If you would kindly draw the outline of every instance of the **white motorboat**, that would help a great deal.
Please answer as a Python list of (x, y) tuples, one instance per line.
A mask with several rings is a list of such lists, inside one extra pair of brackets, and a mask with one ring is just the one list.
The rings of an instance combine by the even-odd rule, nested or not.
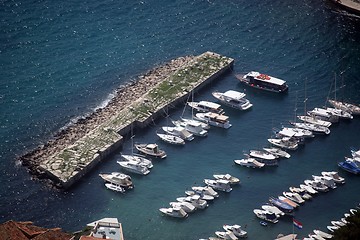
[(241, 230), (241, 226), (236, 224), (234, 225), (229, 225), (225, 224), (224, 226), (223, 224), (223, 229), (226, 231), (232, 232), (236, 237), (240, 237), (241, 238), (247, 237), (247, 232), (242, 229)]
[(299, 204), (293, 201), (286, 197), (282, 196), (278, 196), (278, 199), (286, 203), (294, 208), (296, 208), (300, 205)]
[(335, 115), (331, 112), (327, 111), (326, 109), (320, 108), (315, 108), (312, 110), (307, 112), (308, 115), (316, 118), (322, 120), (327, 121), (333, 123), (335, 123), (339, 121), (339, 116)]
[(201, 101), (199, 102), (190, 102), (186, 103), (192, 108), (198, 111), (199, 112), (211, 112), (221, 114), (225, 113), (224, 112), (224, 111), (219, 104), (208, 101)]
[(169, 134), (180, 137), (181, 138), (188, 141), (192, 141), (194, 138), (193, 134), (192, 134), (189, 132), (183, 127), (177, 127), (179, 126), (171, 127), (165, 126), (161, 128), (164, 129), (162, 130)]
[(219, 127), (227, 129), (231, 127), (232, 126), (229, 121), (229, 117), (225, 115), (221, 115), (216, 113), (211, 112), (207, 112), (205, 113), (197, 113), (195, 116), (195, 118), (212, 126)]
[(333, 232), (341, 227), (338, 226), (330, 225), (331, 226), (327, 226), (327, 229), (331, 232)]
[(339, 184), (343, 184), (345, 183), (345, 179), (343, 177), (339, 176), (338, 172), (332, 171), (328, 171), (330, 172), (322, 172), (320, 173), (324, 176), (331, 177), (335, 182)]
[(190, 122), (191, 123), (196, 123), (200, 124), (203, 129), (208, 130), (210, 129), (210, 125), (206, 123), (196, 120), (191, 118), (192, 119), (180, 117), (181, 121), (185, 122), (186, 123)]
[(230, 185), (230, 182), (226, 180), (220, 179), (221, 180), (204, 179), (204, 183), (209, 186), (216, 190), (227, 192), (233, 191)]
[(220, 231), (216, 231), (215, 234), (216, 235), (221, 239), (237, 240), (238, 239), (232, 232), (228, 231), (224, 232)]
[(360, 113), (360, 107), (354, 104), (352, 104), (344, 102), (333, 100), (328, 100), (329, 103), (334, 107), (338, 109), (340, 109), (344, 111), (348, 112), (353, 115), (359, 115)]
[(250, 155), (252, 157), (257, 158), (269, 160), (273, 160), (277, 158), (277, 156), (265, 151), (257, 150), (250, 150), (249, 156)]
[(214, 174), (213, 177), (218, 180), (225, 180), (229, 181), (230, 184), (239, 184), (240, 182), (239, 178), (233, 176), (229, 174)]
[(100, 177), (105, 181), (111, 183), (115, 185), (118, 185), (122, 187), (130, 189), (131, 188), (133, 188), (133, 185), (132, 180), (130, 176), (126, 174), (118, 172), (113, 172), (109, 174), (105, 173), (99, 174)]
[(208, 205), (207, 201), (203, 199), (201, 199), (199, 195), (194, 195), (190, 196), (184, 197), (179, 197), (175, 199), (179, 202), (188, 202), (195, 206), (196, 208), (200, 209), (204, 209), (209, 206)]
[(181, 138), (177, 136), (170, 134), (156, 133), (159, 138), (165, 142), (176, 145), (184, 145), (185, 143), (184, 139)]
[(310, 194), (315, 194), (319, 192), (312, 187), (308, 185), (302, 184), (300, 184), (300, 188), (304, 189), (304, 190)]
[(289, 187), (289, 189), (292, 193), (296, 193), (300, 195), (301, 198), (305, 200), (309, 200), (313, 198), (312, 197), (309, 193), (308, 195), (307, 191), (303, 188), (293, 187)]
[(284, 148), (290, 150), (296, 150), (298, 148), (298, 144), (294, 142), (290, 141), (290, 139), (288, 138), (283, 138), (279, 139), (268, 139), (269, 142), (275, 146), (282, 148)]
[(334, 115), (340, 117), (338, 118), (349, 119), (353, 119), (353, 116), (349, 112), (341, 110), (342, 109), (332, 108), (329, 107), (325, 109), (329, 112), (330, 112)]
[(189, 215), (181, 208), (179, 207), (173, 207), (169, 208), (161, 208), (158, 210), (168, 216), (179, 218), (185, 218)]
[(319, 181), (325, 185), (329, 188), (333, 189), (337, 188), (336, 184), (333, 178), (332, 177), (324, 176), (318, 176), (312, 175), (312, 176), (315, 181)]
[(301, 196), (300, 194), (291, 192), (283, 192), (283, 195), (289, 199), (297, 203), (301, 204), (305, 202), (305, 201)]
[(324, 184), (319, 181), (311, 180), (305, 180), (304, 183), (309, 186), (310, 186), (314, 189), (318, 191), (325, 192), (329, 191), (328, 187)]
[(329, 234), (320, 230), (314, 229), (316, 230), (313, 230), (314, 233), (324, 238), (328, 238), (329, 239), (333, 237), (333, 235), (331, 234)]
[(278, 148), (273, 147), (271, 148), (264, 148), (262, 149), (274, 155), (276, 155), (280, 157), (290, 158), (291, 156), (290, 154), (283, 150)]
[(185, 211), (186, 213), (190, 213), (195, 211), (196, 209), (196, 207), (190, 203), (188, 202), (171, 202), (169, 203), (171, 207), (175, 208), (179, 208), (179, 207)]
[(308, 123), (304, 123), (290, 122), (290, 124), (291, 124), (297, 128), (301, 128), (304, 129), (309, 130), (316, 134), (326, 134), (326, 135), (330, 134), (330, 129), (328, 127), (324, 127), (319, 125)]
[(261, 207), (262, 209), (272, 213), (276, 214), (277, 217), (283, 216), (286, 214), (277, 207), (272, 205), (262, 205)]
[(246, 94), (244, 93), (232, 90), (229, 90), (225, 92), (224, 93), (216, 91), (215, 91), (211, 94), (222, 103), (233, 108), (242, 110), (246, 110), (252, 107), (253, 106), (248, 99), (245, 98)]
[(341, 221), (331, 221), (331, 224), (334, 226), (342, 227), (346, 225), (347, 224)]
[(353, 158), (360, 158), (360, 150), (352, 149), (351, 150), (351, 154)]
[(124, 193), (125, 191), (125, 189), (119, 185), (118, 185), (111, 183), (105, 183), (105, 187), (108, 189), (112, 190), (113, 191)]
[(312, 116), (306, 116), (298, 115), (300, 116), (296, 116), (302, 121), (308, 123), (314, 124), (325, 127), (329, 127), (331, 126), (331, 122), (326, 121), (318, 119)]
[(208, 201), (210, 201), (214, 200), (214, 196), (209, 195), (201, 193), (198, 194), (197, 192), (190, 190), (186, 191), (185, 190), (185, 194), (188, 196), (199, 195), (201, 199)]
[(146, 175), (150, 173), (150, 171), (147, 167), (143, 166), (137, 162), (131, 161), (117, 161), (118, 164), (124, 169), (130, 172), (131, 172), (142, 175)]
[(290, 188), (289, 186), (289, 190), (294, 193), (304, 193), (305, 191), (305, 189), (299, 187), (295, 187), (291, 186)]
[(142, 166), (147, 167), (149, 169), (151, 169), (153, 166), (152, 161), (149, 159), (148, 159), (141, 155), (133, 154), (131, 155), (121, 154), (121, 156), (124, 160), (125, 161), (130, 161), (135, 162)]
[(160, 158), (166, 158), (167, 156), (166, 152), (164, 150), (160, 149), (158, 145), (154, 143), (150, 143), (152, 144), (135, 144), (135, 148), (140, 152), (146, 155), (147, 155)]
[(310, 138), (314, 137), (312, 131), (304, 129), (299, 128), (285, 127), (283, 128), (277, 132), (277, 134), (283, 137), (296, 138)]
[(193, 185), (192, 190), (196, 192), (200, 195), (202, 194), (209, 195), (214, 197), (218, 197), (220, 195), (211, 187), (207, 186), (203, 187), (199, 186), (194, 186)]
[(236, 164), (247, 167), (256, 168), (261, 168), (265, 166), (265, 164), (263, 163), (258, 162), (256, 159), (252, 158), (244, 158), (246, 159), (234, 160), (234, 161)]
[(310, 239), (320, 240), (324, 240), (326, 239), (316, 234), (309, 234), (307, 235), (311, 238)]
[(270, 212), (265, 210), (255, 209), (253, 211), (256, 216), (261, 219), (272, 223), (277, 223), (278, 221), (278, 216), (277, 218), (276, 214)]
[(176, 126), (184, 127), (186, 130), (196, 136), (204, 137), (208, 135), (208, 131), (203, 129), (201, 125), (198, 121), (190, 122), (191, 121), (185, 122), (178, 120), (176, 121), (172, 121), (172, 123)]
[(246, 84), (251, 87), (263, 90), (279, 93), (285, 92), (288, 90), (288, 86), (284, 80), (264, 74), (260, 73), (256, 71), (252, 71), (242, 76), (240, 75), (236, 75), (237, 78), (242, 82)]

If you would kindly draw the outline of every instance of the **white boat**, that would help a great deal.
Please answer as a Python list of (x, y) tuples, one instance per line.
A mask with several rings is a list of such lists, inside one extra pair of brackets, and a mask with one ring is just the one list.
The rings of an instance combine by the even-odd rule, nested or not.
[(331, 221), (331, 224), (334, 226), (342, 227), (346, 225), (347, 224), (341, 221)]
[(142, 166), (147, 167), (149, 169), (153, 167), (153, 165), (151, 160), (146, 158), (143, 156), (135, 154), (129, 155), (125, 154), (121, 154), (121, 158), (122, 157), (124, 161), (130, 161), (135, 162)]
[(181, 138), (177, 136), (170, 134), (156, 133), (159, 138), (165, 142), (176, 145), (184, 145), (185, 143), (184, 139)]
[(352, 104), (344, 102), (333, 100), (328, 100), (329, 103), (334, 107), (350, 113), (353, 115), (359, 115), (360, 113), (360, 107), (354, 104)]
[(180, 117), (181, 121), (185, 122), (185, 123), (189, 122), (192, 123), (196, 123), (200, 124), (203, 129), (208, 130), (210, 129), (210, 125), (206, 123), (196, 120), (191, 118), (191, 119)]
[(296, 150), (298, 148), (298, 144), (294, 142), (290, 141), (290, 139), (288, 138), (283, 138), (279, 139), (268, 139), (269, 142), (275, 146), (282, 148), (284, 148), (290, 150)]
[(258, 162), (256, 159), (252, 158), (244, 158), (246, 159), (234, 160), (234, 161), (236, 164), (247, 167), (256, 168), (261, 168), (265, 166), (265, 164), (263, 163)]
[(133, 185), (132, 180), (130, 176), (126, 174), (118, 172), (113, 172), (109, 174), (105, 173), (99, 174), (99, 175), (104, 181), (127, 188), (133, 188)]
[(310, 138), (314, 137), (312, 131), (304, 129), (298, 128), (285, 127), (276, 133), (279, 135), (284, 137), (303, 138)]
[(180, 207), (182, 209), (187, 213), (190, 213), (195, 211), (196, 209), (196, 207), (190, 203), (188, 202), (171, 202), (169, 203), (171, 207), (176, 208)]
[(360, 150), (352, 149), (351, 150), (351, 154), (353, 158), (360, 158)]
[(318, 193), (318, 191), (311, 187), (311, 186), (303, 184), (300, 184), (300, 188), (304, 189), (304, 190), (310, 194), (314, 194)]
[(199, 112), (212, 112), (220, 114), (223, 114), (224, 112), (224, 111), (219, 104), (208, 101), (201, 101), (199, 102), (190, 102), (186, 103), (192, 108), (198, 111)]
[(324, 240), (326, 239), (316, 234), (308, 234), (308, 235), (311, 239), (320, 240)]
[(326, 134), (326, 135), (330, 134), (330, 130), (329, 128), (314, 124), (308, 123), (304, 123), (290, 122), (293, 126), (304, 129), (309, 130), (316, 134)]
[(140, 152), (146, 155), (153, 156), (153, 157), (166, 158), (167, 156), (166, 152), (164, 150), (160, 149), (158, 145), (154, 143), (150, 143), (152, 144), (135, 144), (135, 148)]
[(277, 207), (272, 205), (262, 205), (261, 208), (266, 211), (276, 214), (277, 217), (283, 216), (286, 214)]
[(186, 130), (196, 136), (204, 137), (208, 135), (208, 131), (203, 129), (201, 125), (198, 121), (190, 122), (191, 121), (185, 122), (178, 120), (176, 121), (172, 121), (172, 123), (176, 126), (184, 127)]
[(298, 193), (288, 192), (283, 192), (283, 195), (289, 199), (297, 203), (301, 204), (305, 202), (305, 201)]
[(329, 188), (333, 189), (337, 188), (336, 184), (333, 178), (332, 177), (324, 176), (318, 176), (312, 175), (312, 176), (315, 181), (319, 181), (325, 185)]
[(334, 115), (338, 116), (339, 118), (348, 119), (353, 119), (353, 116), (349, 112), (339, 109), (335, 108), (331, 108), (329, 107), (325, 109), (329, 112), (330, 112)]
[(290, 154), (283, 150), (278, 148), (273, 147), (271, 148), (264, 148), (262, 149), (274, 155), (276, 155), (280, 157), (290, 158), (291, 156)]
[(188, 141), (192, 141), (194, 138), (193, 134), (192, 134), (189, 132), (183, 127), (172, 127), (164, 126), (166, 127), (162, 127), (163, 131), (164, 131), (169, 134), (180, 137), (181, 138)]
[(247, 237), (247, 232), (241, 229), (241, 226), (236, 224), (234, 225), (229, 225), (225, 224), (224, 226), (223, 224), (223, 229), (226, 231), (232, 232), (236, 237), (238, 237), (242, 238)]
[(188, 196), (199, 195), (201, 199), (208, 201), (210, 201), (214, 200), (214, 196), (209, 195), (201, 193), (197, 193), (197, 192), (191, 190), (187, 190), (186, 192), (185, 190), (185, 194)]
[(305, 180), (304, 183), (309, 186), (310, 186), (314, 189), (318, 191), (325, 192), (329, 191), (328, 187), (324, 184), (319, 181), (311, 180)]
[(125, 189), (119, 185), (118, 185), (111, 183), (105, 183), (105, 187), (108, 189), (112, 190), (113, 191), (124, 193), (125, 191)]
[(284, 80), (264, 74), (255, 71), (251, 71), (244, 75), (243, 76), (237, 75), (236, 76), (240, 81), (251, 87), (259, 89), (278, 93), (285, 92), (288, 90), (288, 86)]
[(124, 169), (130, 172), (131, 172), (142, 175), (146, 175), (150, 173), (149, 169), (147, 167), (143, 166), (137, 162), (131, 161), (117, 161), (118, 164)]
[(345, 183), (345, 179), (343, 177), (339, 176), (338, 172), (334, 171), (324, 172), (326, 171), (320, 173), (324, 176), (331, 177), (335, 182), (339, 184), (343, 184)]
[(221, 239), (237, 240), (238, 239), (232, 232), (228, 231), (224, 232), (220, 231), (216, 231), (215, 234), (217, 236)]
[(331, 122), (326, 121), (318, 119), (312, 116), (304, 116), (300, 115), (298, 116), (297, 116), (300, 120), (304, 122), (313, 124), (325, 127), (330, 127), (332, 125)]
[(253, 106), (248, 99), (245, 98), (246, 94), (244, 93), (232, 90), (229, 90), (223, 93), (218, 91), (215, 91), (211, 94), (222, 103), (233, 108), (242, 110), (246, 110), (252, 107)]
[(240, 183), (240, 179), (229, 174), (214, 174), (213, 177), (218, 180), (225, 180), (229, 181), (230, 184), (238, 184)]
[(212, 126), (219, 127), (227, 129), (231, 127), (232, 126), (229, 121), (229, 117), (225, 115), (221, 115), (216, 113), (211, 112), (208, 112), (204, 113), (197, 113), (194, 117), (200, 121), (206, 122), (208, 124)]
[(289, 186), (289, 190), (294, 193), (304, 193), (306, 190), (302, 188), (298, 187), (292, 187), (294, 186), (290, 187)]
[(249, 156), (250, 155), (252, 157), (264, 159), (269, 160), (273, 160), (277, 158), (277, 156), (272, 154), (265, 151), (257, 150), (250, 150)]
[(209, 195), (214, 197), (218, 197), (220, 195), (211, 187), (207, 186), (203, 187), (199, 186), (193, 186), (192, 189), (194, 191), (201, 195), (202, 194)]
[(227, 192), (233, 191), (230, 185), (230, 182), (226, 180), (221, 179), (221, 180), (204, 179), (204, 183), (209, 186), (216, 190)]
[(253, 211), (256, 216), (261, 219), (272, 223), (277, 223), (278, 221), (278, 216), (277, 218), (276, 214), (270, 212), (265, 210), (255, 209)]
[(331, 112), (327, 111), (326, 109), (320, 108), (314, 108), (314, 109), (307, 112), (307, 114), (321, 120), (327, 121), (333, 123), (335, 123), (339, 121), (339, 116), (335, 115)]
[(329, 234), (320, 230), (314, 229), (316, 230), (313, 230), (314, 233), (324, 238), (328, 238), (329, 239), (333, 237), (333, 235), (331, 234)]
[(305, 200), (309, 200), (312, 199), (312, 196), (309, 194), (308, 193), (304, 188), (300, 188), (299, 186), (299, 188), (295, 187), (289, 187), (289, 189), (292, 193), (296, 193), (300, 195), (301, 198)]
[(194, 196), (180, 197), (179, 197), (175, 199), (179, 202), (188, 202), (195, 206), (196, 208), (200, 209), (204, 209), (209, 206), (208, 205), (207, 201), (203, 199), (201, 199), (199, 195), (192, 195)]
[(160, 208), (159, 211), (166, 215), (173, 217), (180, 218), (185, 218), (189, 215), (181, 208), (179, 207), (173, 207), (169, 208)]
[(332, 226), (327, 226), (327, 228), (330, 232), (334, 232), (336, 230), (340, 228), (341, 227), (337, 226), (331, 225)]

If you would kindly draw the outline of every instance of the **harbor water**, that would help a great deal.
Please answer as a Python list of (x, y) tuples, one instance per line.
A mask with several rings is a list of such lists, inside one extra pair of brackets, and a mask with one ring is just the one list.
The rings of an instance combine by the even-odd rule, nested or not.
[[(273, 128), (288, 126), (296, 114), (303, 114), (305, 110), (324, 106), (328, 97), (335, 97), (334, 86), (335, 75), (337, 80), (336, 98), (360, 104), (360, 19), (337, 10), (327, 1), (301, 1), (291, 2), (263, 0), (246, 1), (192, 0), (95, 1), (57, 2), (44, 0), (32, 1), (17, 0), (0, 2), (0, 134), (2, 138), (0, 142), (0, 223), (12, 219), (18, 221), (32, 221), (37, 225), (47, 227), (60, 227), (69, 232), (80, 230), (88, 223), (104, 217), (117, 217), (122, 224), (125, 238), (133, 240), (172, 239), (176, 240), (207, 238), (222, 228), (222, 224), (240, 224), (248, 233), (249, 239), (273, 239), (280, 233), (291, 233), (293, 229), (291, 217), (284, 217), (277, 223), (262, 227), (252, 210), (259, 208), (272, 196), (276, 196), (324, 171), (338, 171), (346, 180), (346, 184), (327, 193), (319, 194), (295, 211), (295, 218), (303, 224), (303, 229), (294, 231), (302, 238), (315, 229), (325, 230), (330, 221), (342, 218), (343, 214), (360, 202), (360, 177), (344, 172), (336, 164), (350, 154), (350, 147), (360, 148), (360, 116), (334, 124), (329, 136), (317, 136), (295, 151), (290, 152), (292, 158), (280, 160), (279, 166), (256, 170), (236, 166), (233, 160), (243, 158), (244, 153), (267, 146)], [(206, 51), (212, 51), (235, 59), (234, 69), (194, 95), (194, 100), (215, 100), (210, 93), (215, 90), (225, 91), (230, 89), (245, 92), (254, 106), (246, 112), (223, 107), (233, 126), (226, 130), (212, 127), (206, 138), (197, 138), (183, 146), (171, 146), (159, 141), (155, 134), (157, 130), (182, 116), (190, 116), (191, 110), (181, 105), (145, 130), (135, 132), (134, 142), (145, 143), (155, 142), (168, 153), (167, 159), (153, 160), (154, 167), (148, 176), (131, 175), (136, 188), (121, 195), (106, 189), (98, 174), (121, 170), (116, 162), (122, 153), (131, 153), (131, 143), (128, 139), (121, 149), (83, 178), (77, 185), (65, 192), (52, 189), (32, 178), (15, 158), (44, 143), (58, 131), (77, 119), (106, 104), (116, 88), (155, 67), (180, 56), (201, 54)], [(195, 185), (203, 185), (203, 178), (211, 178), (214, 173), (229, 173), (241, 179), (241, 184), (228, 193), (222, 193), (206, 210), (198, 210), (186, 219), (174, 219), (162, 216), (158, 209), (164, 207)], [(234, 75), (254, 70), (286, 80), (289, 86), (288, 94), (276, 94), (248, 88), (239, 82)]]

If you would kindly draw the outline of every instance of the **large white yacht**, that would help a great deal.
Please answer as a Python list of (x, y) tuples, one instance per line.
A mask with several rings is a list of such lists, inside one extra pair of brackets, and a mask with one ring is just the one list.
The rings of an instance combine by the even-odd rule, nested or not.
[(246, 84), (251, 87), (256, 88), (263, 90), (280, 93), (282, 92), (286, 92), (288, 90), (288, 86), (284, 80), (277, 78), (264, 74), (254, 71), (252, 71), (242, 76), (238, 75), (236, 77), (242, 82)]
[(324, 176), (331, 177), (335, 182), (339, 184), (343, 184), (345, 183), (345, 179), (343, 177), (339, 176), (338, 172), (334, 171), (324, 172), (326, 171), (320, 173)]
[(192, 108), (198, 111), (199, 112), (212, 112), (220, 114), (223, 114), (224, 112), (224, 111), (219, 104), (208, 101), (201, 101), (199, 102), (188, 102), (187, 104)]
[(207, 123), (210, 125), (227, 129), (231, 127), (232, 126), (229, 121), (229, 117), (225, 115), (221, 115), (216, 113), (211, 112), (208, 112), (204, 113), (197, 113), (195, 116), (195, 118), (199, 120)]
[(173, 217), (180, 218), (186, 218), (188, 215), (182, 208), (178, 207), (173, 207), (169, 208), (161, 208), (158, 210), (166, 215)]
[(276, 155), (280, 157), (290, 158), (291, 156), (290, 154), (283, 150), (278, 148), (273, 147), (271, 148), (264, 148), (262, 149), (274, 155)]
[(314, 124), (325, 127), (329, 127), (333, 124), (331, 122), (318, 119), (318, 118), (312, 116), (308, 116), (298, 115), (300, 116), (296, 116), (302, 121), (308, 123)]
[(334, 114), (331, 112), (325, 109), (321, 108), (314, 108), (314, 109), (307, 112), (307, 113), (309, 116), (313, 116), (321, 120), (327, 121), (333, 123), (335, 123), (339, 121), (339, 116)]
[(171, 202), (169, 203), (171, 207), (175, 208), (178, 207), (182, 208), (186, 213), (190, 213), (195, 211), (196, 209), (196, 207), (190, 203), (185, 201), (183, 202)]
[(281, 139), (268, 139), (269, 142), (274, 145), (278, 147), (287, 149), (292, 150), (296, 150), (298, 148), (298, 144), (295, 142), (290, 141), (290, 138), (283, 138)]
[(167, 156), (166, 152), (164, 150), (160, 149), (158, 145), (154, 143), (149, 143), (151, 144), (135, 144), (135, 148), (140, 152), (146, 155), (153, 156), (153, 157), (166, 158)]
[(126, 154), (121, 154), (121, 156), (124, 160), (125, 161), (132, 161), (137, 163), (142, 166), (147, 167), (149, 169), (151, 169), (153, 166), (152, 161), (149, 159), (148, 159), (141, 155), (133, 154), (130, 155)]
[(206, 186), (205, 187), (199, 186), (193, 186), (192, 189), (194, 191), (201, 195), (202, 194), (204, 194), (209, 195), (214, 197), (218, 197), (219, 195), (212, 187)]
[(322, 134), (326, 134), (326, 135), (330, 134), (330, 129), (327, 127), (322, 126), (310, 123), (303, 122), (305, 123), (290, 122), (290, 124), (291, 124), (297, 128), (300, 128), (312, 131), (313, 133)]
[(264, 159), (269, 160), (273, 160), (279, 157), (277, 157), (277, 156), (265, 151), (255, 150), (250, 150), (249, 156), (250, 155), (252, 157)]
[(255, 209), (253, 211), (256, 216), (261, 219), (269, 222), (276, 223), (278, 222), (278, 218), (275, 213), (271, 213), (271, 212), (265, 210)]
[(204, 179), (205, 184), (213, 188), (213, 189), (221, 191), (228, 192), (232, 191), (232, 189), (230, 185), (230, 182), (226, 180), (220, 179), (221, 180)]
[(254, 168), (261, 168), (265, 166), (265, 164), (263, 163), (258, 162), (256, 159), (252, 158), (243, 158), (245, 159), (235, 160), (234, 161), (235, 163), (242, 166)]
[(224, 226), (223, 224), (223, 229), (226, 231), (232, 232), (236, 237), (245, 238), (247, 236), (247, 232), (241, 229), (241, 226), (236, 224), (234, 225), (229, 225), (225, 224)]
[(165, 126), (161, 128), (164, 129), (162, 130), (169, 134), (180, 137), (181, 138), (188, 141), (192, 141), (194, 138), (193, 134), (192, 134), (183, 127), (179, 126), (171, 127)]
[(130, 172), (136, 173), (137, 174), (146, 175), (150, 173), (150, 170), (145, 166), (143, 166), (137, 162), (133, 161), (117, 161), (118, 164), (124, 169)]
[(191, 195), (193, 196), (181, 197), (176, 198), (177, 201), (182, 202), (188, 202), (195, 206), (196, 208), (200, 209), (204, 209), (209, 206), (206, 200), (202, 199), (201, 198), (199, 195)]
[(229, 181), (230, 184), (238, 184), (240, 183), (240, 179), (229, 174), (214, 174), (213, 177), (218, 180), (225, 180)]
[(218, 91), (215, 91), (211, 94), (222, 103), (233, 108), (242, 110), (246, 110), (252, 107), (253, 106), (248, 99), (245, 98), (246, 95), (247, 94), (232, 90), (229, 90), (223, 93)]
[(203, 137), (207, 136), (208, 132), (207, 130), (203, 129), (201, 123), (197, 121), (189, 121), (185, 122), (180, 120), (172, 121), (172, 123), (176, 126), (184, 127), (185, 129), (191, 133), (196, 136), (200, 136)]
[(126, 174), (118, 172), (113, 172), (109, 174), (105, 173), (99, 174), (99, 175), (104, 181), (127, 188), (132, 188), (133, 186), (132, 180), (130, 176)]

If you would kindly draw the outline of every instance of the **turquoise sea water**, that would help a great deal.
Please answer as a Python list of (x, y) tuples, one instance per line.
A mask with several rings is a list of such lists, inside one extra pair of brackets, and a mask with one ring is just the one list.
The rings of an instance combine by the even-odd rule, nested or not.
[[(40, 1), (0, 1), (0, 134), (2, 138), (0, 142), (0, 222), (11, 219), (33, 221), (38, 225), (49, 227), (59, 226), (68, 231), (80, 230), (86, 223), (104, 217), (116, 217), (122, 222), (126, 239), (196, 239), (211, 236), (225, 224), (239, 224), (246, 227), (250, 239), (272, 239), (279, 233), (290, 233), (292, 229), (291, 218), (284, 218), (276, 225), (261, 227), (252, 211), (266, 202), (269, 196), (276, 195), (324, 170), (338, 170), (346, 179), (346, 184), (328, 193), (319, 195), (296, 210), (296, 218), (303, 223), (303, 229), (296, 231), (303, 237), (316, 228), (325, 230), (330, 221), (341, 218), (342, 214), (359, 203), (360, 178), (344, 172), (337, 168), (337, 162), (350, 153), (349, 146), (360, 147), (360, 118), (344, 121), (332, 127), (330, 136), (317, 136), (292, 154), (290, 159), (281, 161), (279, 166), (258, 171), (235, 166), (232, 161), (242, 157), (244, 151), (266, 146), (273, 127), (279, 128), (294, 118), (295, 104), (299, 113), (303, 113), (306, 81), (307, 109), (323, 106), (336, 73), (340, 84), (342, 75), (346, 86), (338, 91), (337, 97), (360, 104), (360, 23), (358, 18), (338, 12), (326, 1), (306, 1), (291, 2), (265, 0), (243, 1), (208, 1), (204, 0), (182, 1), (94, 1), (58, 2)], [(154, 167), (149, 175), (144, 177), (134, 176), (135, 189), (122, 196), (105, 189), (97, 173), (121, 170), (116, 162), (121, 152), (130, 153), (129, 142), (115, 155), (98, 167), (67, 192), (58, 192), (47, 188), (41, 183), (32, 180), (26, 169), (15, 162), (15, 157), (44, 142), (73, 119), (88, 113), (105, 102), (114, 89), (156, 66), (179, 56), (201, 53), (210, 50), (235, 59), (234, 72), (223, 77), (195, 96), (196, 100), (212, 100), (211, 91), (232, 89), (245, 92), (255, 107), (246, 113), (224, 108), (234, 127), (227, 130), (213, 128), (206, 139), (197, 139), (183, 147), (167, 146), (157, 140), (155, 131), (169, 121), (164, 118), (142, 132), (136, 132), (135, 142), (158, 142), (168, 153), (168, 159), (154, 161)], [(185, 220), (176, 220), (161, 216), (159, 210), (195, 184), (201, 184), (204, 178), (210, 178), (215, 173), (230, 173), (240, 178), (243, 183), (228, 194), (222, 194), (205, 211), (198, 211)], [(246, 88), (235, 79), (234, 73), (241, 73), (256, 70), (287, 80), (290, 88), (286, 95), (277, 95)], [(183, 113), (183, 107), (169, 113), (171, 118), (176, 119)]]

